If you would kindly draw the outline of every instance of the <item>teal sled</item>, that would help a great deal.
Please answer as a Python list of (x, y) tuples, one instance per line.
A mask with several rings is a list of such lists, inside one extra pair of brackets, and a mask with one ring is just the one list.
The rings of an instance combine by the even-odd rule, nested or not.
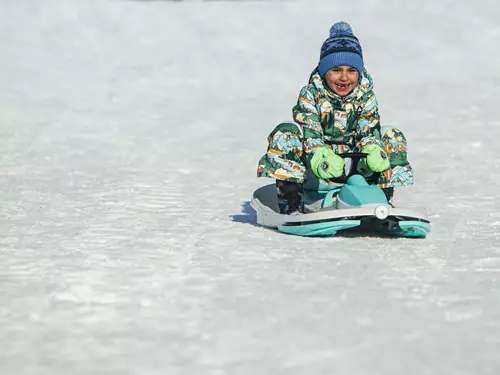
[(276, 229), (284, 233), (301, 236), (333, 236), (341, 232), (352, 232), (396, 237), (417, 238), (425, 238), (431, 229), (430, 221), (422, 213), (409, 209), (392, 206), (387, 200), (382, 190), (377, 185), (369, 185), (363, 177), (357, 174), (350, 177), (344, 185), (324, 193), (313, 192), (315, 203), (308, 206), (306, 213), (294, 216), (280, 214), (279, 211), (275, 184), (266, 185), (256, 190), (250, 203), (257, 213), (257, 223), (263, 226)]

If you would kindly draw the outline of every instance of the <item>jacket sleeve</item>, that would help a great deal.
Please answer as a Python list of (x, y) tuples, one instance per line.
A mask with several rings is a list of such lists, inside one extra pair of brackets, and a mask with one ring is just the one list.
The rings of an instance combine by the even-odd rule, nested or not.
[(356, 132), (356, 147), (359, 151), (364, 146), (370, 144), (377, 144), (382, 147), (380, 127), (380, 118), (378, 110), (378, 103), (374, 93), (372, 91), (366, 95), (369, 95), (358, 116), (358, 122)]
[(293, 108), (293, 120), (301, 125), (303, 132), (303, 146), (304, 154), (309, 161), (315, 150), (325, 146), (323, 138), (323, 130), (321, 125), (320, 108), (316, 101), (314, 89), (313, 89), (306, 85), (300, 92), (297, 103)]

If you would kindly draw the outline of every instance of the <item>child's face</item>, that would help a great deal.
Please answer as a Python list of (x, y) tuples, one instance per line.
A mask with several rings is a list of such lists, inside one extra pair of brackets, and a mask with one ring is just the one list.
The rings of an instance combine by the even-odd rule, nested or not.
[(338, 66), (331, 69), (327, 72), (325, 76), (325, 80), (329, 88), (335, 93), (340, 96), (345, 96), (349, 94), (356, 87), (358, 83), (359, 73), (355, 68), (348, 66)]

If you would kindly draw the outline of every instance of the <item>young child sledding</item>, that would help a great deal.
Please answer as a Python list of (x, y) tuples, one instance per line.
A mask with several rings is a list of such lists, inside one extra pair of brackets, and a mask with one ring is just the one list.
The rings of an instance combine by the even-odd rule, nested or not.
[(301, 89), (297, 103), (293, 108), (293, 118), (295, 122), (285, 122), (278, 125), (268, 137), (269, 146), (266, 154), (260, 159), (257, 173), (259, 177), (271, 177), (276, 179), (279, 209), (282, 214), (298, 214), (304, 212), (304, 189), (322, 191), (331, 189), (339, 185), (331, 183), (329, 179), (342, 176), (344, 172), (344, 160), (338, 154), (352, 152), (361, 152), (369, 154), (363, 161), (364, 174), (375, 172), (382, 172), (377, 184), (384, 190), (388, 199), (392, 198), (394, 187), (413, 184), (413, 171), (407, 160), (407, 145), (406, 138), (400, 130), (392, 127), (381, 127), (377, 101), (373, 89), (373, 80), (364, 67), (362, 48), (350, 25), (344, 22), (338, 22), (331, 27), (329, 36), (323, 44), (318, 65), (311, 74), (308, 85)]

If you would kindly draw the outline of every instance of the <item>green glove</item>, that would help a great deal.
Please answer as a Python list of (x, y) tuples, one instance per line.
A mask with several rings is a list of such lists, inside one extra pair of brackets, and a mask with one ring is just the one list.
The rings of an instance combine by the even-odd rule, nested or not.
[(318, 178), (323, 179), (328, 179), (337, 177), (341, 176), (344, 170), (344, 160), (338, 155), (328, 147), (317, 148), (310, 162), (312, 171)]
[(381, 172), (386, 170), (390, 168), (390, 162), (386, 152), (379, 146), (375, 144), (371, 144), (363, 147), (361, 152), (369, 154), (363, 159), (365, 163), (372, 171), (377, 172)]

